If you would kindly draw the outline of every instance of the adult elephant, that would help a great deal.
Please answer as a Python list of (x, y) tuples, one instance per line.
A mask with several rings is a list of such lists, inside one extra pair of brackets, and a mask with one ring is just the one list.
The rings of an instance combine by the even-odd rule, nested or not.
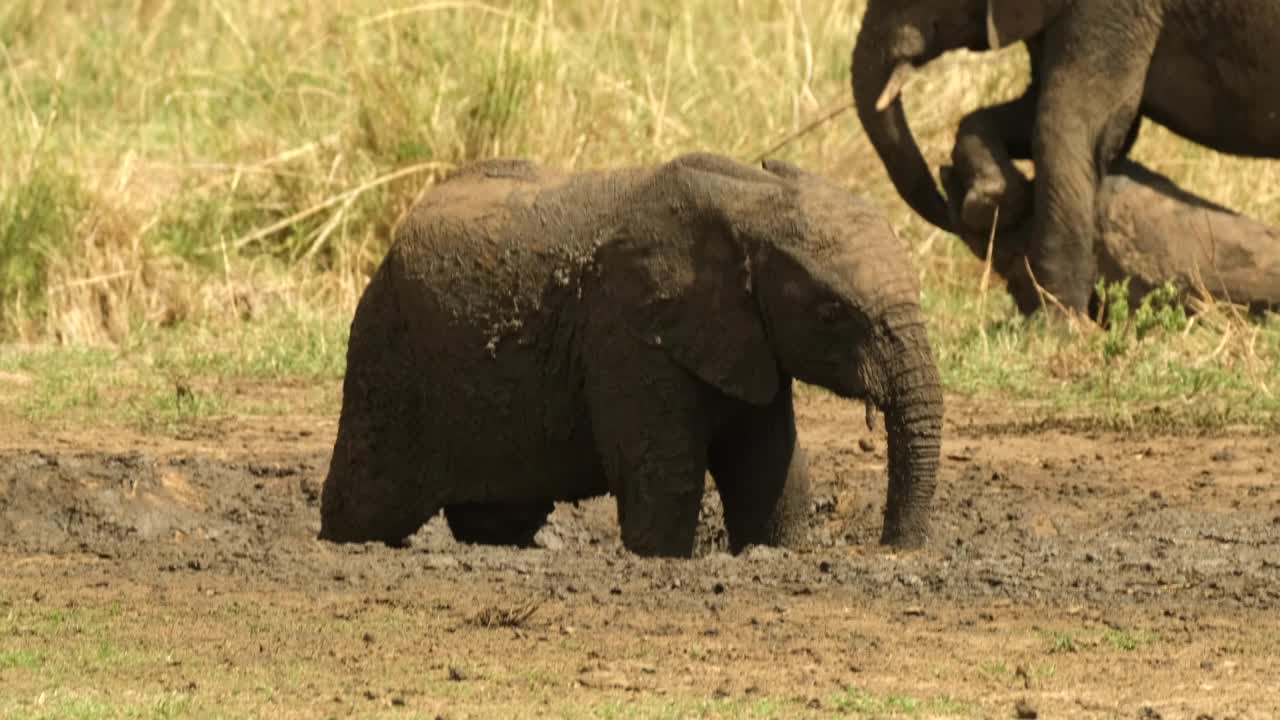
[(918, 303), (918, 285), (908, 252), (879, 210), (835, 185), (781, 162), (752, 168), (715, 155), (692, 154), (656, 166), (568, 174), (523, 161), (486, 161), (469, 166), (427, 192), (397, 229), (394, 242), (359, 302), (352, 325), (338, 434), (322, 496), (320, 537), (335, 541), (401, 541), (442, 508), (456, 539), (470, 542), (527, 545), (557, 501), (614, 493), (625, 547), (641, 555), (690, 556), (693, 548), (705, 473), (709, 470), (721, 495), (731, 547), (790, 543), (804, 527), (810, 503), (804, 457), (797, 443), (791, 386), (793, 377), (881, 407), (889, 436), (888, 487), (882, 542), (899, 547), (919, 547), (926, 539), (939, 454), (944, 399)]
[[(990, 49), (1025, 41), (1032, 60), (1032, 81), (1024, 97), (977, 112), (962, 123), (957, 144), (958, 156), (978, 159), (977, 168), (1010, 169), (1007, 158), (982, 159), (1002, 143), (1014, 157), (1034, 159), (1036, 170), (1029, 262), (1038, 282), (1068, 307), (1084, 311), (1090, 296), (1089, 280), (1094, 277), (1095, 207), (1098, 187), (1110, 164), (1132, 141), (1138, 119), (1146, 117), (1197, 143), (1231, 154), (1280, 158), (1280, 18), (1280, 3), (1268, 0), (870, 0), (853, 55), (852, 78), (859, 117), (901, 196), (924, 218), (942, 229), (954, 230), (953, 220), (911, 132), (898, 97), (909, 71), (954, 48)], [(991, 197), (1014, 201), (998, 175), (959, 182), (975, 193), (963, 202), (968, 224), (992, 209)], [(998, 135), (1003, 143), (986, 141)]]

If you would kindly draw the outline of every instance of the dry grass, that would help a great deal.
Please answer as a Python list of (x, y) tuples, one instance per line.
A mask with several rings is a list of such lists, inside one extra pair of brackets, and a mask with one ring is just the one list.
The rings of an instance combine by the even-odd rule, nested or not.
[[(921, 222), (895, 194), (848, 105), (848, 60), (861, 15), (862, 0), (685, 1), (561, 0), (287, 2), (111, 0), (88, 4), (45, 0), (13, 0), (0, 10), (0, 139), (12, 159), (0, 177), (0, 330), (11, 340), (120, 346), (137, 334), (187, 324), (218, 327), (306, 309), (348, 315), (386, 245), (389, 228), (426, 183), (457, 163), (497, 155), (519, 155), (575, 168), (657, 161), (690, 150), (714, 150), (749, 162), (767, 151), (844, 182), (880, 202), (914, 250), (939, 347), (953, 388), (1019, 390), (1018, 371), (1073, 382), (1115, 372), (1117, 356), (1104, 357), (1094, 339), (1080, 342), (1017, 320), (999, 287), (985, 293), (984, 264), (959, 243)], [(1017, 94), (1025, 82), (1025, 59), (1016, 48), (992, 54), (951, 53), (919, 74), (905, 92), (909, 115), (928, 158), (936, 166), (947, 160), (957, 119), (976, 107)], [(1275, 380), (1276, 334), (1226, 308), (1211, 308), (1177, 340), (1137, 343), (1120, 361), (1159, 365), (1165, 375), (1212, 367), (1267, 394)], [(1138, 159), (1209, 198), (1280, 225), (1280, 162), (1239, 160), (1203, 150), (1148, 124), (1134, 152)]]
[(534, 615), (542, 604), (540, 599), (532, 599), (522, 604), (510, 607), (486, 606), (469, 618), (469, 622), (477, 627), (490, 628), (496, 627), (517, 628), (524, 626), (529, 619)]

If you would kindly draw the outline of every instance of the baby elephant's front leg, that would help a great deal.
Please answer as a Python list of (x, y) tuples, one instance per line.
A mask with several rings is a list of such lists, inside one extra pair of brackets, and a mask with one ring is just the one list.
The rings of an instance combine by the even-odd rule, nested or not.
[(722, 501), (731, 551), (736, 553), (751, 545), (774, 545), (795, 546), (803, 543), (810, 511), (809, 481), (806, 456), (797, 439), (791, 388), (788, 381), (770, 405), (762, 407), (743, 406), (731, 422), (722, 427), (711, 445), (710, 469)]
[(645, 556), (692, 557), (707, 468), (708, 424), (701, 385), (694, 377), (672, 365), (669, 370), (645, 377), (643, 382), (630, 382), (612, 369), (601, 372), (614, 377), (597, 377), (589, 385), (592, 428), (611, 493), (616, 497), (623, 544), (632, 552)]
[(663, 461), (654, 459), (641, 460), (622, 474), (617, 502), (623, 543), (628, 550), (642, 556), (675, 557), (691, 557), (693, 553), (698, 519), (704, 487), (705, 467), (681, 458)]

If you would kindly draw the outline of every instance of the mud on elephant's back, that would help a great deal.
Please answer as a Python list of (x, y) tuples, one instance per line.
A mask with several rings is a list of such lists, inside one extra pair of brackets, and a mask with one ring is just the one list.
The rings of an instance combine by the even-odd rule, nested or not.
[(1102, 186), (1099, 208), (1100, 241), (1097, 247), (1099, 277), (1111, 283), (1130, 277), (1130, 293), (1135, 301), (1169, 280), (1183, 287), (1205, 291), (1215, 299), (1256, 307), (1280, 307), (1280, 231), (1185, 191), (1168, 179), (1128, 160), (1114, 168)]

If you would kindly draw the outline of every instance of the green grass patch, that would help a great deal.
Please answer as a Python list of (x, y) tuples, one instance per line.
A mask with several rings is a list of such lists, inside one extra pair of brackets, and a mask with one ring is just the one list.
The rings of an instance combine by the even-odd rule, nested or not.
[[(70, 348), (51, 346), (0, 346), (0, 371), (28, 378), (30, 382), (12, 387), (0, 405), (36, 424), (83, 421), (114, 422), (145, 431), (170, 433), (203, 422), (235, 414), (262, 415), (317, 411), (336, 414), (345, 363), (347, 324), (335, 318), (281, 313), (272, 319), (231, 325), (181, 325), (174, 329), (153, 329), (133, 335), (128, 343), (118, 348)], [(277, 391), (296, 385), (315, 386), (309, 393), (300, 393), (303, 404), (279, 399)]]
[(991, 295), (987, 304), (964, 291), (931, 291), (925, 293), (925, 308), (944, 383), (949, 391), (967, 395), (1038, 401), (1038, 408), (1007, 427), (1010, 432), (1031, 432), (1048, 428), (1094, 430), (1183, 432), (1215, 430), (1234, 425), (1251, 425), (1266, 429), (1280, 425), (1280, 399), (1269, 388), (1280, 387), (1280, 322), (1239, 318), (1223, 307), (1198, 318), (1187, 318), (1171, 287), (1147, 296), (1137, 309), (1128, 308), (1126, 283), (1098, 288), (1106, 299), (1104, 328), (1082, 323), (1074, 329), (1048, 323), (1043, 317), (1022, 318), (1004, 295)]
[(25, 702), (17, 702), (12, 699), (0, 702), (0, 712), (7, 717), (20, 717), (32, 720), (168, 720), (190, 716), (191, 699), (178, 694), (166, 693), (143, 699), (120, 700), (78, 695), (55, 691), (36, 700)]
[[(44, 310), (47, 273), (50, 256), (64, 246), (72, 235), (84, 209), (84, 198), (78, 179), (55, 165), (50, 158), (37, 158), (29, 172), (23, 173), (21, 167), (11, 168), (18, 171), (18, 182), (13, 186), (0, 181), (0, 320), (8, 319), (5, 315), (39, 316)], [(26, 159), (19, 156), (15, 165), (19, 165)]]
[(43, 661), (43, 657), (40, 653), (26, 649), (0, 651), (0, 670), (21, 669), (29, 670), (39, 668)]
[(923, 699), (899, 694), (878, 695), (856, 688), (850, 688), (831, 699), (828, 704), (841, 713), (857, 716), (878, 718), (887, 717), (970, 717), (976, 710), (966, 704), (945, 696)]
[(1141, 628), (1111, 628), (1101, 631), (1091, 631), (1083, 629), (1072, 629), (1047, 631), (1042, 633), (1046, 653), (1051, 654), (1096, 652), (1100, 651), (1121, 652), (1136, 652), (1158, 643), (1160, 639), (1158, 634)]
[(1081, 647), (1078, 633), (1070, 631), (1052, 631), (1047, 634), (1047, 652), (1050, 654), (1073, 653), (1079, 652)]
[[(754, 718), (763, 719), (802, 717), (825, 717), (834, 712), (843, 716), (885, 718), (946, 717), (972, 717), (975, 709), (970, 706), (946, 697), (919, 699), (911, 696), (894, 694), (879, 695), (854, 688), (849, 688), (822, 701), (814, 702), (796, 698), (772, 698), (674, 699), (660, 702), (632, 701), (609, 703), (595, 707), (588, 716), (605, 720), (704, 718)], [(567, 717), (578, 717), (579, 712), (566, 709)]]
[(1112, 629), (1103, 633), (1102, 640), (1109, 647), (1117, 651), (1130, 652), (1142, 649), (1159, 641), (1159, 636), (1155, 633), (1140, 629)]

